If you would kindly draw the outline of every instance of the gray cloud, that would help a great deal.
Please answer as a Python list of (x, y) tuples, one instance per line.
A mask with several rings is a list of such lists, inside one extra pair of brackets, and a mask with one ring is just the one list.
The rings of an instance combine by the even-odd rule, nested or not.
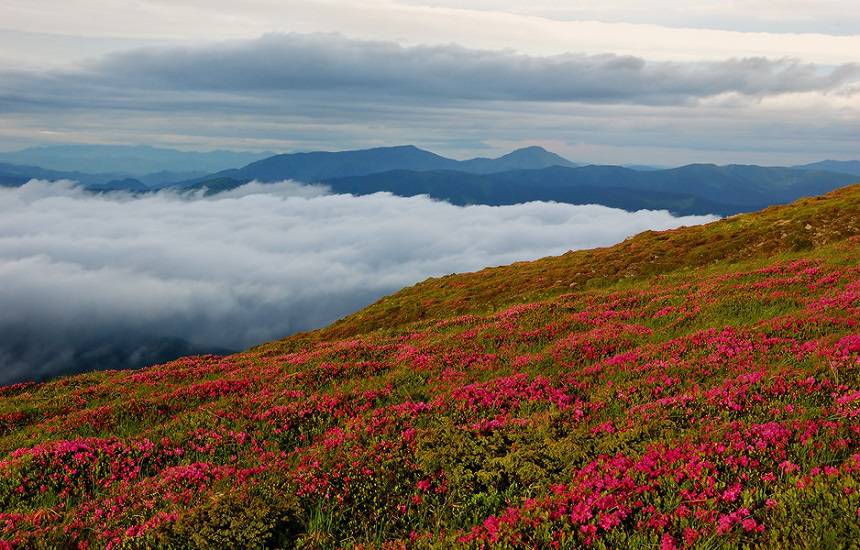
[[(718, 62), (678, 63), (654, 62), (635, 57), (570, 55), (541, 57), (452, 46), (402, 47), (394, 43), (355, 41), (336, 35), (270, 35), (254, 40), (169, 49), (153, 47), (113, 54), (76, 69), (0, 73), (0, 148), (11, 149), (47, 142), (147, 143), (181, 147), (286, 150), (347, 149), (410, 143), (455, 157), (500, 155), (516, 147), (538, 143), (580, 162), (680, 164), (693, 162), (795, 164), (828, 158), (854, 158), (858, 131), (856, 66), (809, 65), (790, 60), (741, 59)], [(777, 95), (797, 90), (814, 90), (809, 94)]]
[(310, 94), (316, 99), (353, 97), (381, 104), (394, 100), (411, 102), (512, 101), (542, 102), (619, 103), (654, 105), (683, 104), (728, 93), (755, 98), (794, 92), (828, 92), (859, 76), (858, 65), (850, 64), (827, 68), (790, 59), (743, 58), (714, 62), (653, 62), (634, 56), (569, 54), (537, 57), (508, 51), (484, 51), (455, 45), (405, 47), (392, 42), (361, 41), (330, 34), (267, 34), (258, 39), (197, 46), (138, 49), (109, 55), (73, 71), (6, 74), (0, 97), (5, 104), (34, 108), (53, 105), (145, 109), (160, 108), (229, 109), (252, 111), (282, 106)]
[(101, 368), (147, 362), (190, 351), (243, 348), (297, 331), (321, 326), (390, 292), (427, 277), (544, 256), (571, 249), (610, 244), (648, 228), (661, 229), (707, 221), (708, 217), (675, 218), (666, 212), (645, 211), (630, 213), (605, 207), (534, 203), (505, 207), (457, 207), (420, 197), (404, 198), (383, 194), (360, 197), (327, 194), (325, 189), (287, 182), (269, 185), (253, 184), (212, 198), (164, 192), (143, 197), (115, 194), (96, 196), (65, 183), (31, 182), (19, 189), (0, 189), (0, 383), (87, 368)]

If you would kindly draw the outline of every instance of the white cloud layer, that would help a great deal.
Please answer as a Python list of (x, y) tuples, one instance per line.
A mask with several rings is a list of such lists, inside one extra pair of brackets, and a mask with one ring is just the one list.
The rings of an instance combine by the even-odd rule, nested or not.
[(254, 183), (211, 198), (165, 192), (139, 197), (122, 194), (91, 195), (66, 182), (33, 181), (18, 189), (0, 190), (0, 383), (87, 368), (109, 367), (159, 356), (155, 348), (171, 337), (189, 341), (190, 349), (241, 348), (303, 330), (321, 326), (403, 286), (433, 276), (562, 253), (567, 250), (611, 244), (646, 229), (662, 229), (710, 221), (712, 217), (674, 217), (663, 211), (626, 212), (605, 207), (539, 203), (500, 207), (476, 206), (458, 207), (420, 197), (404, 198), (381, 194), (360, 197), (327, 194), (325, 189), (288, 182), (266, 185)]

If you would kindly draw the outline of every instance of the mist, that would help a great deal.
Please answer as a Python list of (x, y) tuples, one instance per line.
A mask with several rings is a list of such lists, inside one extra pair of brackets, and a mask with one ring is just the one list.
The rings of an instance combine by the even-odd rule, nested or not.
[(138, 196), (122, 193), (92, 194), (69, 182), (32, 181), (19, 188), (0, 188), (0, 380), (3, 384), (95, 369), (138, 367), (191, 353), (236, 351), (299, 331), (321, 327), (400, 288), (429, 277), (559, 254), (568, 250), (608, 245), (647, 229), (657, 230), (712, 221), (712, 216), (676, 217), (665, 211), (628, 212), (596, 205), (574, 205), (538, 202), (509, 206), (457, 206), (423, 197), (404, 198), (382, 193), (360, 197), (332, 194), (324, 187), (288, 182), (273, 184), (251, 183), (226, 193), (205, 198), (201, 193), (162, 192)]

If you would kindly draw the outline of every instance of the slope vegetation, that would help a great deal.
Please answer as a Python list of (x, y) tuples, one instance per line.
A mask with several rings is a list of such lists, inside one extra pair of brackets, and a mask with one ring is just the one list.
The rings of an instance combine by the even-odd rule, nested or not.
[(0, 537), (19, 547), (262, 547), (513, 548), (850, 547), (860, 536), (860, 185), (830, 195), (698, 227), (640, 235), (617, 246), (428, 281), (405, 290), (324, 330), (297, 336), (229, 357), (192, 357), (144, 370), (87, 374), (36, 385), (23, 383), (0, 391)]

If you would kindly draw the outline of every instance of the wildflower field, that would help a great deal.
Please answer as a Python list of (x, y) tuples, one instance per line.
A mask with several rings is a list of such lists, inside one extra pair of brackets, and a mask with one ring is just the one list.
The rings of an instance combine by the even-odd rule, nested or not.
[(20, 384), (0, 389), (0, 548), (171, 548), (720, 548), (724, 547), (857, 548), (860, 529), (860, 185), (828, 195), (696, 227), (642, 234), (613, 247), (430, 280), (399, 292), (327, 328), (226, 357), (192, 357), (138, 371), (95, 372), (38, 384)]

